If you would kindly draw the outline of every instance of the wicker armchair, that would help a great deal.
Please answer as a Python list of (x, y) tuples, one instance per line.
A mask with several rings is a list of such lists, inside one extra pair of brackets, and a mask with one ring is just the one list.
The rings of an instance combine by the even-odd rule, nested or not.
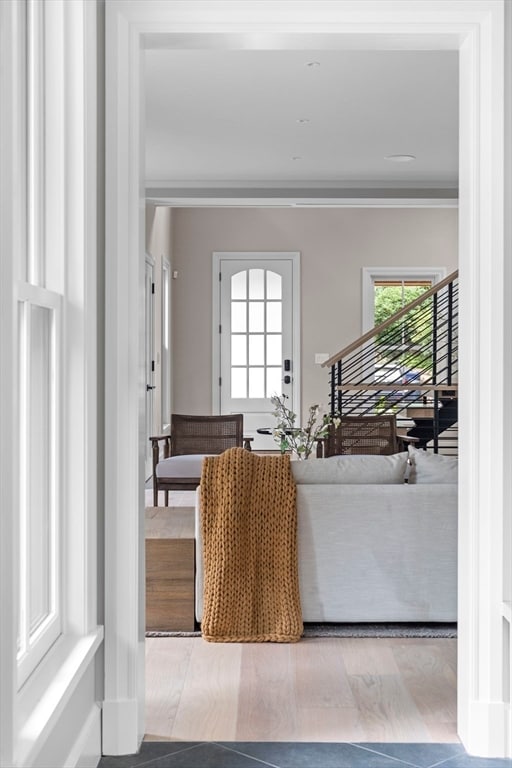
[(373, 416), (345, 416), (341, 418), (338, 426), (331, 425), (327, 436), (322, 440), (324, 457), (347, 454), (363, 454), (386, 455), (397, 453), (404, 450), (404, 441), (406, 436), (397, 434), (396, 418), (394, 414), (384, 414)]
[[(243, 414), (204, 416), (172, 414), (170, 435), (151, 436), (153, 459), (153, 504), (158, 507), (158, 491), (165, 491), (165, 506), (168, 506), (168, 490), (194, 490), (200, 483), (202, 461), (205, 455), (219, 454), (230, 447), (244, 447), (250, 450), (251, 438), (243, 438)], [(163, 441), (163, 457), (160, 459), (160, 441)]]

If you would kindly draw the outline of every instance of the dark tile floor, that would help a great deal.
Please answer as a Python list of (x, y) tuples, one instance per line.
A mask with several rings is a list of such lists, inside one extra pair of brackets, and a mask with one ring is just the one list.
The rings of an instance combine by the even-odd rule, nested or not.
[(97, 768), (183, 768), (497, 768), (512, 768), (512, 759), (493, 759), (468, 756), (461, 744), (356, 743), (299, 743), (277, 742), (143, 742), (140, 754), (117, 757), (103, 757)]

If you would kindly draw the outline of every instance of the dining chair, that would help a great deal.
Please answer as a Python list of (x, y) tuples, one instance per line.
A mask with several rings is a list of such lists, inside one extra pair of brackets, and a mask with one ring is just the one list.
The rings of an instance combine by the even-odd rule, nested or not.
[[(168, 491), (173, 490), (194, 490), (200, 483), (203, 458), (207, 455), (216, 455), (231, 447), (244, 447), (251, 451), (251, 438), (243, 436), (243, 414), (215, 415), (211, 416), (197, 415), (171, 414), (170, 434), (150, 437), (152, 444), (153, 468), (153, 504), (158, 507), (158, 491), (164, 491), (165, 506), (168, 506)], [(163, 456), (160, 455), (162, 440), (163, 442)]]
[(349, 454), (362, 454), (385, 455), (397, 453), (404, 449), (403, 439), (407, 437), (398, 434), (395, 413), (369, 416), (342, 416), (335, 424), (331, 424), (327, 436), (322, 440), (324, 457)]

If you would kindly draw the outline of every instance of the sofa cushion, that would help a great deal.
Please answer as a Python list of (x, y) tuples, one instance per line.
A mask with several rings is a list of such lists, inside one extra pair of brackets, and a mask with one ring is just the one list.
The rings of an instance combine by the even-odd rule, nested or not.
[(306, 461), (291, 461), (292, 474), (297, 484), (397, 484), (404, 483), (408, 454), (404, 452), (397, 454), (383, 456), (377, 455), (351, 455), (335, 456), (324, 459), (310, 459)]
[(189, 455), (179, 455), (160, 460), (156, 468), (156, 473), (157, 477), (174, 478), (201, 478), (203, 460), (207, 454), (191, 454)]
[(409, 445), (409, 462), (410, 466), (408, 479), (410, 484), (449, 484), (458, 482), (458, 459), (454, 457), (431, 453), (427, 451), (417, 449)]

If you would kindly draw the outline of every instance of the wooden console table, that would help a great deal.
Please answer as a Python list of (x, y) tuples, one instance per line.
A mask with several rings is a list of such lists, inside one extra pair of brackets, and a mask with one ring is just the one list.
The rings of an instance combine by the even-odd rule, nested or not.
[(194, 547), (194, 509), (190, 507), (149, 507), (145, 511), (146, 561), (146, 631), (193, 631), (195, 619), (194, 600)]

